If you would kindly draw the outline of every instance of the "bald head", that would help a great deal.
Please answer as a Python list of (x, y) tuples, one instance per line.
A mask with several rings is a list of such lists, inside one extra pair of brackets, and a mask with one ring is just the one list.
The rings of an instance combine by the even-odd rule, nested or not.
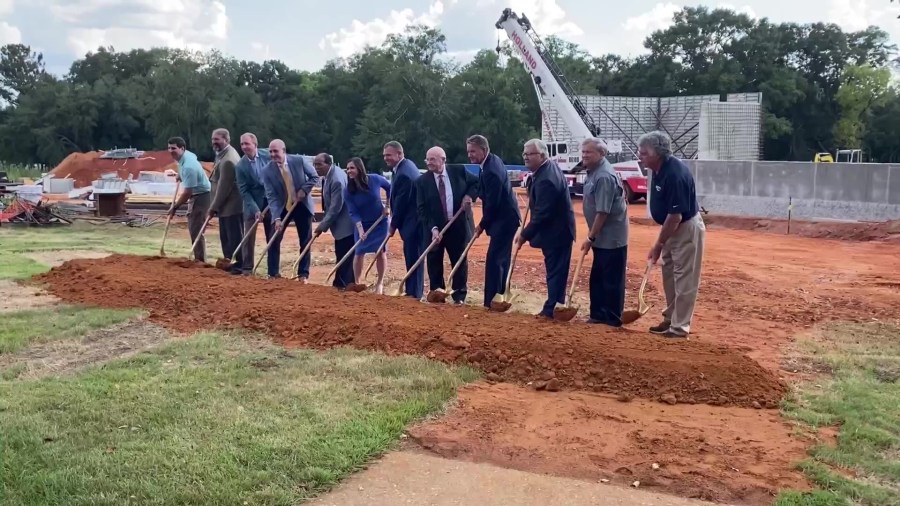
[(444, 149), (438, 146), (434, 146), (427, 151), (426, 156), (426, 164), (429, 171), (436, 173), (441, 173), (443, 172), (446, 160), (446, 155)]
[(286, 147), (284, 142), (280, 139), (275, 139), (270, 142), (269, 147), (269, 153), (272, 160), (278, 164), (284, 164), (286, 157)]

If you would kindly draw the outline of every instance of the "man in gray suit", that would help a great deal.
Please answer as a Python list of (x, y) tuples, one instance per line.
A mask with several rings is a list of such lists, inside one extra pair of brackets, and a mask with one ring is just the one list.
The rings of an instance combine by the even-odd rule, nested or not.
[[(326, 172), (322, 188), (322, 203), (324, 216), (313, 234), (317, 237), (329, 229), (335, 241), (335, 254), (336, 262), (340, 261), (350, 250), (354, 244), (353, 224), (347, 207), (344, 203), (343, 193), (348, 183), (347, 175), (344, 170), (334, 164), (333, 157), (325, 152), (315, 156), (313, 163), (318, 173)], [(343, 263), (334, 275), (333, 287), (343, 290), (354, 281), (353, 262), (349, 260)]]
[[(218, 217), (219, 235), (224, 258), (232, 258), (243, 236), (242, 200), (236, 181), (235, 167), (240, 159), (236, 151), (230, 144), (230, 132), (222, 127), (213, 131), (211, 142), (216, 154), (214, 168), (209, 179), (211, 184), (212, 194), (212, 200), (208, 213), (209, 217)], [(241, 274), (240, 266), (242, 258), (239, 251), (235, 265), (230, 271), (233, 274)]]
[[(262, 180), (269, 206), (270, 220), (274, 226), (276, 236), (269, 252), (270, 265), (277, 267), (275, 273), (269, 272), (270, 277), (277, 277), (280, 264), (280, 245), (284, 228), (293, 219), (298, 233), (300, 249), (304, 248), (311, 239), (314, 211), (311, 194), (319, 178), (313, 167), (300, 155), (287, 155), (284, 142), (277, 138), (269, 144), (270, 163), (265, 166), (262, 173)], [(297, 275), (302, 284), (308, 283), (310, 264), (310, 256), (306, 255), (299, 262)]]
[[(256, 235), (255, 224), (258, 218), (263, 224), (266, 242), (270, 240), (275, 231), (271, 221), (260, 215), (267, 205), (264, 187), (262, 183), (261, 174), (263, 169), (270, 161), (267, 149), (259, 149), (257, 137), (252, 133), (243, 133), (240, 139), (240, 145), (244, 155), (236, 166), (236, 175), (238, 188), (243, 202), (243, 219), (245, 232), (254, 226), (252, 237), (245, 241), (241, 253), (241, 270), (244, 275), (250, 275), (254, 266), (255, 240)], [(268, 267), (269, 276), (277, 275), (278, 271), (277, 263), (273, 264), (269, 260)], [(272, 259), (272, 255), (267, 255), (268, 260)]]

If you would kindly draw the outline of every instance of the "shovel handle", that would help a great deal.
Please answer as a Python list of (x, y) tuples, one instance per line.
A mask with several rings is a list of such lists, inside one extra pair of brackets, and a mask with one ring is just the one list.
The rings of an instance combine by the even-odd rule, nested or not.
[(203, 236), (205, 229), (212, 218), (212, 216), (207, 216), (207, 217), (201, 228), (197, 237), (192, 245), (190, 250), (188, 254), (188, 259), (194, 254), (196, 247), (199, 243), (200, 239), (204, 237)]
[[(408, 270), (399, 283), (402, 291), (403, 286), (406, 281), (425, 259), (427, 255), (439, 242), (432, 240), (412, 267)], [(453, 216), (439, 233), (442, 235), (447, 231), (452, 224), (461, 214), (465, 210), (465, 206), (461, 206), (457, 212)]]
[(256, 219), (253, 224), (248, 230), (236, 248), (230, 259), (228, 259), (229, 263), (232, 262), (247, 240), (251, 235), (255, 235), (256, 228), (260, 222), (265, 216), (268, 210), (268, 206), (264, 208), (259, 218)]
[(582, 265), (587, 254), (587, 252), (583, 251), (575, 270), (572, 282), (566, 300), (566, 305), (567, 307), (571, 305), (571, 301)]
[(256, 263), (253, 269), (252, 273), (255, 273), (257, 269), (266, 255), (268, 251), (274, 242), (283, 232), (286, 228), (292, 212), (294, 208), (299, 203), (296, 200), (287, 210), (285, 217), (285, 221), (282, 225), (281, 230), (277, 231), (267, 243), (264, 249)]
[(639, 290), (638, 297), (640, 306), (643, 301), (644, 291), (648, 280), (649, 274), (654, 264), (650, 262), (648, 262)]
[(456, 272), (461, 266), (466, 257), (469, 250), (481, 234), (473, 234), (472, 239), (468, 243), (461, 255), (455, 266), (451, 270), (448, 276), (448, 280), (445, 282), (445, 286), (449, 286), (453, 276)]
[(391, 236), (388, 234), (383, 241), (377, 250), (376, 249), (375, 255), (372, 260), (369, 264), (367, 268), (362, 277), (363, 282), (367, 278), (369, 273), (376, 262), (378, 257), (384, 249), (387, 243)]
[[(520, 247), (515, 250), (507, 277), (504, 294), (508, 295), (511, 287), (511, 280), (514, 269), (515, 264), (518, 253), (521, 248)], [(526, 202), (526, 210), (519, 228), (516, 235), (516, 238), (520, 237), (525, 227), (525, 223), (528, 217), (530, 209), (530, 206)]]
[[(345, 261), (352, 256), (359, 244), (363, 241), (362, 235), (360, 238), (351, 248), (329, 273), (325, 281), (327, 283)], [(372, 232), (385, 217), (383, 213), (365, 232), (364, 235), (368, 236), (368, 234)]]
[[(167, 234), (169, 229), (172, 217), (171, 213), (167, 215), (166, 225), (161, 245), (160, 250), (161, 255), (164, 255), (164, 246), (167, 238)], [(174, 207), (174, 204), (177, 198), (178, 192), (180, 186), (180, 182), (176, 182), (175, 192), (173, 193), (172, 202), (170, 207)]]

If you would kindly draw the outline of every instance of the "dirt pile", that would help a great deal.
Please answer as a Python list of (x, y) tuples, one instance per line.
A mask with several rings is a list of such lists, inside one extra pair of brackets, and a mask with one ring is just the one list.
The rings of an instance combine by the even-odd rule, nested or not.
[[(101, 159), (102, 151), (96, 151), (85, 153), (72, 153), (68, 156), (49, 173), (55, 177), (60, 178), (69, 177), (75, 179), (75, 187), (79, 188), (89, 186), (103, 174), (115, 172), (120, 178), (127, 180), (130, 174), (137, 180), (141, 171), (152, 171), (163, 172), (169, 169), (178, 172), (178, 165), (172, 159), (167, 151), (146, 151), (141, 158), (113, 159)], [(212, 172), (213, 164), (206, 162), (202, 164), (208, 175)]]
[(607, 330), (585, 324), (542, 321), (519, 314), (494, 314), (481, 308), (427, 305), (407, 298), (338, 292), (330, 287), (300, 284), (285, 279), (273, 280), (236, 278), (211, 266), (157, 257), (117, 255), (98, 260), (72, 260), (35, 279), (49, 284), (48, 291), (66, 301), (110, 307), (141, 307), (150, 311), (150, 319), (183, 332), (207, 328), (244, 328), (264, 333), (289, 346), (323, 348), (344, 345), (396, 354), (417, 354), (447, 362), (472, 364), (490, 374), (492, 379), (528, 383), (548, 389), (583, 389), (654, 399), (665, 398), (676, 402), (775, 408), (786, 390), (785, 384), (769, 371), (730, 347), (694, 341), (672, 342), (637, 332)]

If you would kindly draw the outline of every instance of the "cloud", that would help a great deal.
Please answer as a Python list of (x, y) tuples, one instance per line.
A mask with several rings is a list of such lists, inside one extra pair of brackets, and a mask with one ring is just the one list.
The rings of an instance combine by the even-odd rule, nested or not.
[(564, 38), (571, 37), (576, 37), (584, 34), (583, 28), (570, 19), (564, 9), (558, 4), (557, 0), (511, 0), (508, 5), (518, 14), (527, 16), (538, 35), (542, 37), (553, 35), (557, 35)]
[[(413, 9), (391, 10), (387, 18), (376, 18), (365, 23), (354, 18), (349, 28), (342, 28), (337, 32), (330, 33), (320, 40), (319, 45), (320, 49), (332, 49), (340, 57), (345, 58), (363, 50), (368, 46), (377, 46), (384, 42), (389, 35), (402, 32), (409, 24), (420, 24), (430, 27), (434, 27), (438, 25), (444, 13), (444, 4), (442, 0), (437, 0), (429, 6), (428, 11), (415, 16)], [(451, 0), (451, 4), (455, 4), (457, 0)]]
[(877, 4), (870, 0), (831, 0), (828, 12), (828, 21), (838, 24), (846, 31), (857, 31), (862, 30), (872, 25), (879, 25), (886, 20), (895, 21), (900, 12), (900, 4), (886, 0), (878, 0)]
[(14, 0), (0, 0), (0, 17), (8, 16), (13, 12), (14, 8)]
[(21, 32), (18, 28), (7, 23), (4, 21), (0, 23), (0, 46), (8, 44), (18, 44), (22, 42), (22, 37)]
[(222, 45), (228, 33), (229, 24), (225, 5), (220, 0), (42, 0), (50, 15), (68, 26), (66, 39), (70, 50), (78, 57), (101, 46), (112, 46), (121, 51), (158, 46), (165, 46), (196, 50), (203, 50)]

